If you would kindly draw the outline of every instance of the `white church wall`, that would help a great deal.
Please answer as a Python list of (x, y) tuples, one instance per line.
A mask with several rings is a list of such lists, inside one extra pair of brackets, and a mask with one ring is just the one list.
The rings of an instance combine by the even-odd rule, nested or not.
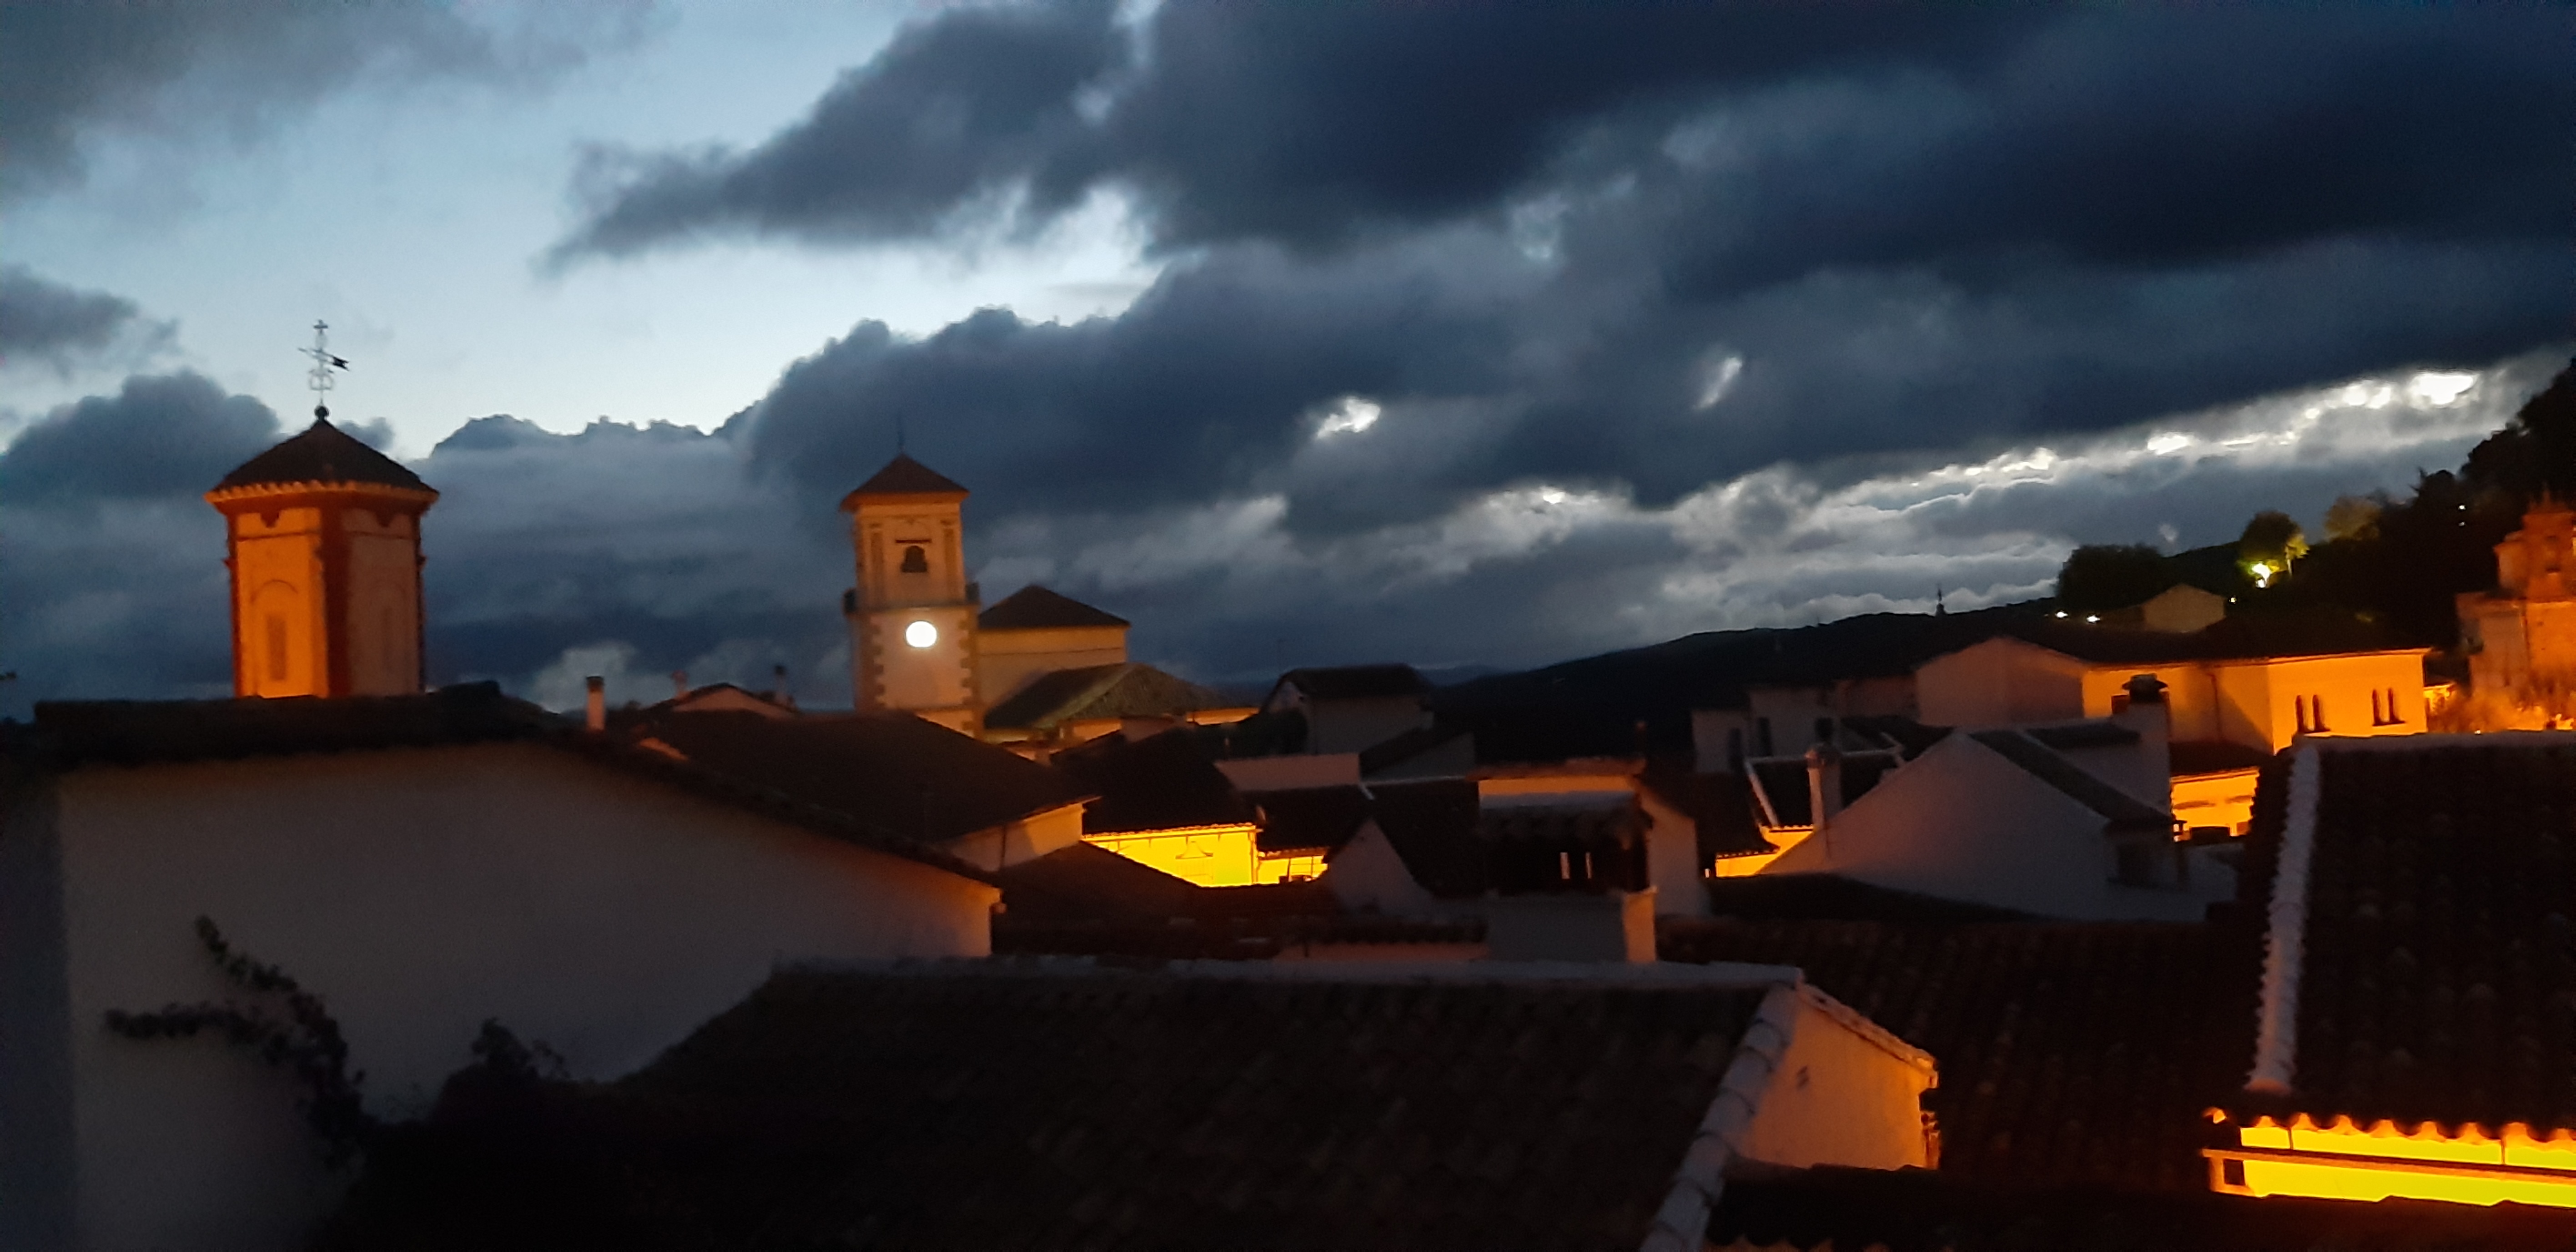
[(60, 782), (58, 819), (78, 1177), (78, 1247), (105, 1250), (288, 1246), (334, 1193), (294, 1120), (292, 1093), (252, 1059), (214, 1039), (138, 1042), (103, 1030), (103, 1014), (227, 995), (191, 930), (206, 915), (242, 950), (277, 965), (322, 997), (345, 1030), (372, 1109), (396, 1117), (423, 1109), (488, 1018), (561, 1053), (575, 1076), (604, 1079), (633, 1070), (756, 987), (780, 961), (985, 954), (995, 890), (981, 883), (762, 818), (536, 745), (490, 745), (74, 772)]

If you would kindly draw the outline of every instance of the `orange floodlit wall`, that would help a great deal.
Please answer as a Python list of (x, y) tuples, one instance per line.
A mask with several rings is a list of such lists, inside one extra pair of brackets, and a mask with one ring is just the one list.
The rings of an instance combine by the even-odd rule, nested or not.
[(2246, 833), (2250, 826), (2260, 769), (2247, 768), (2206, 774), (2178, 775), (2171, 780), (2172, 813), (2183, 828), (2219, 827), (2238, 835)]
[(2207, 1149), (2213, 1191), (2258, 1196), (2277, 1195), (2365, 1201), (2406, 1198), (2484, 1205), (2506, 1202), (2576, 1208), (2576, 1136), (2563, 1127), (2538, 1136), (2524, 1123), (2510, 1123), (2494, 1138), (2475, 1125), (2450, 1135), (2432, 1122), (2405, 1131), (2386, 1119), (2366, 1128), (2345, 1116), (2320, 1124), (2302, 1113), (2285, 1124), (2264, 1116), (2238, 1129), (2238, 1147)]
[(1319, 852), (1280, 856), (1263, 856), (1256, 845), (1256, 826), (1241, 824), (1087, 835), (1084, 841), (1200, 886), (1221, 887), (1269, 884), (1321, 875), (1325, 857)]

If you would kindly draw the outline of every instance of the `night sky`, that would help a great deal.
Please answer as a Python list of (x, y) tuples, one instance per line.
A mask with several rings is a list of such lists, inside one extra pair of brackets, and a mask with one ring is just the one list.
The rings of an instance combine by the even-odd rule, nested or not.
[(2076, 542), (2212, 543), (2267, 506), (2316, 524), (2327, 503), (2453, 465), (2568, 359), (2576, 195), (2576, 17), (2536, 5), (2343, 9), (1216, 4), (1122, 5), (33, 5), (0, 9), (0, 661), (0, 713), (42, 698), (229, 694), (222, 527), (198, 493), (308, 418), (298, 348), (321, 317), (351, 361), (333, 410), (446, 493), (426, 520), (432, 680), (483, 678), (559, 706), (604, 671), (617, 699), (667, 695), (669, 670), (760, 685), (783, 662), (810, 704), (848, 703), (838, 596), (851, 574), (836, 500), (907, 441), (913, 454), (969, 487), (970, 552), (988, 602), (1034, 580), (1134, 619), (1136, 656), (1206, 681), (1256, 683), (1284, 665), (1382, 661), (1514, 667), (1716, 629), (2031, 598)]

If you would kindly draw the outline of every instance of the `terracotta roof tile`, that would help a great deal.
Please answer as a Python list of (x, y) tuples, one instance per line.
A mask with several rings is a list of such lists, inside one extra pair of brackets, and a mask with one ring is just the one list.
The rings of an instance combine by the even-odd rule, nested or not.
[[(673, 758), (617, 737), (593, 734), (534, 705), (511, 699), (490, 682), (458, 685), (413, 696), (162, 701), (39, 702), (32, 727), (17, 729), (9, 751), (55, 768), (245, 759), (254, 757), (521, 742), (544, 744), (635, 775), (834, 837), (988, 882), (990, 874), (916, 838), (914, 831), (742, 774)], [(764, 721), (754, 714), (683, 715)]]
[(1939, 926), (1860, 921), (1667, 922), (1660, 947), (1664, 959), (1782, 964), (1800, 967), (1813, 984), (1937, 1059), (1941, 1085), (1926, 1097), (1941, 1129), (1941, 1173), (2018, 1186), (2094, 1185), (2133, 1190), (2205, 1190), (2202, 1112), (2243, 1079), (2253, 1031), (2256, 938), (2245, 928), (2211, 924), (2131, 923), (1993, 923)]
[(1096, 719), (1172, 716), (1200, 709), (1228, 707), (1224, 695), (1143, 664), (1130, 662), (1061, 670), (1048, 673), (989, 710), (985, 722), (988, 728), (1050, 730), (1069, 722)]
[(1126, 627), (1132, 625), (1127, 620), (1038, 585), (1031, 584), (983, 610), (979, 617), (979, 628), (985, 631), (1081, 627)]
[[(2291, 1093), (2282, 1104), (2317, 1115), (2482, 1124), (2492, 1133), (2508, 1122), (2576, 1129), (2576, 735), (2558, 733), (2319, 742), (2320, 791), (2310, 860)], [(2247, 866), (2266, 900), (2284, 822), (2286, 773), (2293, 752), (2265, 769)]]
[(2170, 831), (2172, 818), (2121, 791), (2018, 730), (1998, 729), (1971, 733), (1971, 738), (2101, 817), (2114, 831), (2147, 832)]
[(1098, 796), (1085, 810), (1085, 833), (1157, 830), (1254, 822), (1255, 808), (1204, 755), (1193, 736), (1169, 730), (1137, 741), (1111, 734), (1053, 756), (1050, 765), (1070, 778), (1079, 790)]
[(868, 496), (925, 494), (969, 494), (968, 489), (903, 453), (898, 453), (894, 458), (845, 498), (842, 506), (846, 511), (858, 497)]
[(304, 483), (364, 483), (426, 491), (431, 490), (415, 473), (325, 420), (317, 417), (311, 426), (250, 459), (227, 474), (215, 488), (218, 492), (242, 487)]

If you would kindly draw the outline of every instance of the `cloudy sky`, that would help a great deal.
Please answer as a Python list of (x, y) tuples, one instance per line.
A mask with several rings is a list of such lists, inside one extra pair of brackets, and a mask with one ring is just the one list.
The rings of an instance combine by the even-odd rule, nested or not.
[(1138, 655), (1208, 681), (1255, 681), (1289, 663), (1521, 666), (1703, 630), (2033, 597), (2075, 542), (2214, 543), (2266, 506), (2316, 521), (2329, 501), (2451, 465), (2566, 360), (2572, 331), (2570, 14), (2562, 8), (2141, 9), (1160, 4), (264, 4), (17, 5), (0, 9), (0, 662), (0, 713), (40, 698), (220, 694), (228, 687), (221, 528), (197, 493), (309, 412), (297, 349), (320, 317), (352, 363), (333, 410), (446, 493), (427, 521), (433, 679), (491, 678), (557, 704), (604, 671), (622, 699), (667, 692), (667, 672), (758, 681), (782, 663), (811, 703), (848, 702), (837, 602), (850, 562), (834, 505), (896, 442), (970, 487), (970, 554), (989, 599), (1036, 580), (1135, 619)]

